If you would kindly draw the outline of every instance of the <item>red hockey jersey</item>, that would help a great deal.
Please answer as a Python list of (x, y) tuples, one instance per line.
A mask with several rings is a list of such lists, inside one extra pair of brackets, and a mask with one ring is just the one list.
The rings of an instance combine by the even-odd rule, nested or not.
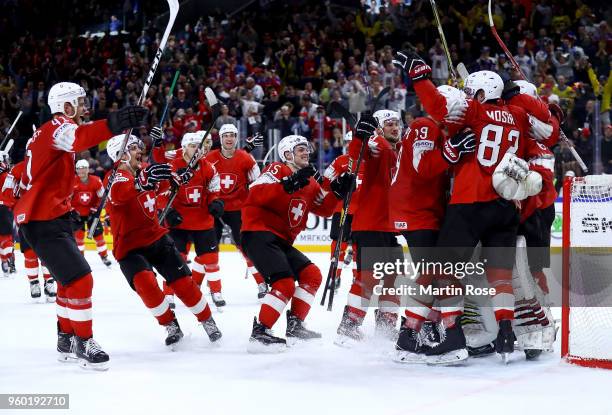
[[(477, 144), (477, 149), (475, 153), (465, 155), (454, 167), (455, 176), (450, 203), (456, 204), (492, 201), (500, 197), (492, 187), (492, 173), (507, 151), (525, 160), (542, 155), (543, 151), (536, 141), (529, 137), (529, 126), (528, 115), (522, 108), (510, 105), (482, 103), (469, 99), (466, 103), (464, 118), (457, 123), (463, 127), (470, 127), (476, 136)], [(426, 111), (435, 119), (442, 122), (447, 114), (447, 105), (445, 97), (438, 92), (434, 84), (429, 81), (416, 82), (414, 87)]]
[(152, 156), (153, 160), (157, 163), (168, 163), (176, 159), (181, 159), (183, 152), (182, 148), (174, 150), (166, 150), (162, 147), (155, 147), (152, 151)]
[(14, 188), (19, 185), (20, 180), (24, 170), (25, 164), (23, 160), (13, 166), (10, 171), (6, 175), (2, 184), (2, 188), (0, 197), (1, 201), (0, 204), (5, 205), (12, 209), (16, 201), (14, 197)]
[[(187, 184), (180, 186), (172, 207), (178, 211), (183, 218), (183, 222), (176, 229), (195, 230), (204, 230), (213, 228), (214, 224), (214, 217), (208, 212), (208, 205), (215, 199), (219, 198), (219, 176), (214, 167), (208, 161), (201, 159), (198, 163), (198, 167), (193, 176)], [(187, 163), (182, 156), (171, 162), (172, 169), (175, 171), (179, 169), (187, 167)]]
[[(8, 170), (0, 174), (0, 185), (3, 190), (9, 185), (12, 190), (13, 186), (13, 178)], [(11, 193), (2, 191), (0, 194), (0, 204), (8, 207), (9, 208), (13, 207), (15, 201), (13, 197), (11, 190)]]
[(522, 108), (530, 115), (545, 123), (550, 124), (553, 128), (550, 137), (540, 142), (550, 149), (553, 146), (558, 142), (560, 133), (560, 127), (557, 118), (552, 115), (546, 104), (541, 100), (526, 94), (517, 94), (506, 102), (509, 104), (517, 106)]
[[(324, 190), (330, 192), (331, 190), (330, 183), (343, 173), (348, 171), (349, 160), (352, 160), (347, 153), (336, 158), (327, 168), (324, 173), (322, 186)], [(364, 164), (362, 163), (356, 178), (356, 187), (352, 194), (348, 212), (349, 214), (353, 214), (358, 209), (359, 203), (359, 197), (362, 181), (363, 183), (363, 171)], [(343, 205), (343, 201), (339, 200), (333, 213), (341, 212)], [(355, 162), (352, 167), (354, 170), (356, 167)]]
[[(397, 155), (391, 144), (381, 136), (374, 136), (367, 141), (363, 159), (363, 176), (359, 199), (362, 208), (355, 211), (353, 215), (352, 231), (372, 231), (395, 232), (390, 220), (389, 211), (389, 205), (393, 200), (393, 203), (400, 203), (390, 191), (392, 177), (394, 176), (397, 162)], [(348, 148), (348, 154), (357, 162), (362, 143), (360, 139), (353, 139)]]
[(248, 195), (248, 187), (260, 174), (260, 170), (254, 158), (248, 153), (241, 149), (237, 149), (232, 158), (227, 158), (222, 154), (221, 150), (217, 149), (207, 154), (206, 158), (216, 169), (219, 175), (220, 181), (220, 198), (225, 202), (225, 211), (237, 211), (241, 209)]
[(398, 155), (399, 163), (396, 175), (391, 185), (391, 192), (397, 202), (390, 204), (390, 217), (396, 231), (433, 230), (439, 230), (443, 218), (447, 201), (446, 193), (449, 189), (450, 183), (448, 171), (450, 165), (442, 155), (441, 149), (445, 138), (444, 134), (436, 122), (429, 118), (420, 117), (414, 120), (401, 144), (400, 151)]
[(34, 220), (50, 220), (61, 216), (71, 210), (70, 203), (74, 187), (75, 176), (74, 172), (75, 152), (83, 151), (114, 136), (107, 126), (106, 119), (79, 126), (69, 118), (62, 116), (58, 116), (44, 124), (36, 130), (26, 147), (25, 163), (27, 167), (21, 179), (21, 185), (24, 190), (14, 208), (14, 214), (18, 224), (25, 223)]
[(251, 185), (248, 197), (242, 209), (242, 226), (241, 231), (269, 231), (292, 244), (300, 232), (305, 229), (309, 212), (326, 217), (331, 215), (338, 200), (333, 194), (325, 192), (315, 180), (311, 178), (307, 186), (292, 194), (286, 193), (281, 183), (281, 179), (292, 174), (291, 168), (284, 164), (277, 161), (267, 166), (259, 177)]
[(525, 221), (528, 217), (532, 215), (535, 210), (546, 208), (553, 204), (558, 195), (554, 183), (554, 154), (542, 144), (539, 145), (544, 149), (540, 157), (533, 158), (529, 161), (530, 169), (538, 172), (542, 177), (542, 190), (536, 195), (532, 196), (521, 202), (521, 216), (520, 214), (521, 223)]
[[(122, 169), (118, 169), (110, 191), (106, 209), (110, 217), (113, 240), (113, 255), (118, 260), (122, 260), (131, 250), (147, 246), (156, 241), (168, 231), (159, 224), (157, 212), (158, 208), (155, 191), (138, 192), (135, 187), (134, 178), (130, 172)], [(108, 183), (109, 172), (105, 178), (105, 183)]]
[(88, 216), (91, 212), (96, 210), (100, 200), (104, 193), (104, 187), (101, 180), (97, 176), (89, 175), (87, 181), (88, 182), (83, 182), (77, 175), (71, 202), (73, 209), (77, 211), (80, 216)]

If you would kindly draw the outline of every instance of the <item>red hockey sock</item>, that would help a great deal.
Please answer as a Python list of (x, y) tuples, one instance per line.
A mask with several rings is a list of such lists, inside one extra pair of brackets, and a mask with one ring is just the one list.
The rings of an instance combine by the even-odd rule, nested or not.
[(106, 243), (102, 234), (99, 235), (94, 237), (95, 242), (97, 251), (101, 258), (102, 257), (106, 257), (107, 255), (107, 248)]
[(549, 292), (549, 288), (547, 283), (547, 279), (545, 273), (541, 270), (539, 271), (532, 271), (532, 275), (533, 277), (544, 294), (548, 294)]
[(190, 310), (196, 317), (198, 321), (204, 321), (211, 317), (211, 311), (204, 296), (197, 285), (190, 276), (186, 276), (170, 283), (169, 284), (176, 294), (176, 295)]
[(288, 277), (275, 281), (271, 286), (270, 290), (263, 299), (259, 314), (259, 321), (268, 328), (272, 328), (275, 323), (284, 309), (286, 305), (293, 296), (295, 291), (295, 283), (292, 277)]
[(76, 230), (74, 234), (77, 244), (79, 250), (84, 254), (85, 248), (85, 240), (84, 242), (85, 236), (85, 232), (82, 230)]
[(133, 286), (145, 305), (158, 321), (160, 325), (165, 325), (171, 322), (175, 317), (174, 313), (169, 307), (169, 303), (166, 301), (165, 296), (159, 287), (154, 273), (148, 270), (144, 270), (135, 274), (133, 280)]
[(202, 259), (204, 264), (206, 275), (206, 279), (211, 292), (214, 293), (221, 292), (222, 286), (221, 281), (221, 277), (220, 268), (218, 262), (218, 252), (211, 253), (207, 253), (202, 255)]
[(0, 258), (4, 261), (8, 260), (11, 255), (13, 251), (13, 244), (12, 235), (8, 234), (10, 235), (0, 235)]
[(52, 278), (48, 269), (43, 265), (42, 264), (41, 269), (43, 274), (43, 278), (45, 282), (46, 281)]
[(192, 273), (192, 278), (197, 285), (201, 286), (205, 276), (206, 272), (204, 259), (204, 255), (195, 257), (191, 265)]
[(322, 276), (318, 267), (313, 264), (311, 264), (300, 271), (298, 278), (298, 286), (295, 290), (291, 304), (291, 313), (303, 321), (309, 313), (317, 291), (321, 284), (322, 280)]
[(24, 266), (26, 274), (29, 280), (34, 280), (38, 279), (39, 271), (39, 263), (38, 258), (32, 249), (27, 249), (24, 253)]
[(167, 283), (165, 280), (164, 280), (162, 284), (163, 290), (164, 295), (174, 295), (174, 291), (172, 289)]
[(492, 268), (487, 268), (486, 271), (487, 279), (491, 288), (495, 288), (495, 293), (492, 298), (492, 304), (494, 308), (497, 321), (504, 320), (512, 320), (514, 317), (514, 301), (515, 303), (514, 293), (512, 285), (512, 270), (508, 269)]
[(361, 275), (362, 275), (360, 271), (355, 270), (355, 277), (349, 291), (347, 298), (347, 305), (351, 313), (361, 318), (365, 317), (369, 303), (370, 298), (365, 296), (366, 295), (364, 291), (363, 283), (361, 279)]
[(60, 330), (65, 333), (73, 334), (74, 332), (72, 325), (68, 316), (66, 290), (65, 288), (58, 280), (57, 285), (56, 308), (57, 317)]
[(86, 339), (92, 337), (92, 300), (93, 278), (90, 272), (86, 275), (75, 280), (66, 286), (66, 297), (68, 316), (75, 334), (80, 337)]

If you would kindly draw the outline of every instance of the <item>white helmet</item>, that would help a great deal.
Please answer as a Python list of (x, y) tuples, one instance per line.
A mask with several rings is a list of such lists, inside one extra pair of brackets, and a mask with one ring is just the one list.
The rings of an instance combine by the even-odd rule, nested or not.
[(89, 169), (90, 166), (88, 161), (85, 159), (81, 159), (77, 161), (76, 164), (75, 168), (77, 169), (84, 168)]
[(287, 158), (285, 157), (285, 153), (289, 152), (293, 154), (295, 147), (302, 145), (310, 147), (310, 144), (306, 138), (302, 136), (298, 135), (288, 135), (282, 139), (278, 144), (277, 149), (279, 157), (282, 162), (287, 162)]
[(519, 86), (521, 95), (522, 94), (526, 94), (531, 96), (535, 98), (539, 98), (538, 97), (537, 89), (535, 85), (527, 81), (523, 80), (517, 80), (513, 82)]
[(384, 126), (384, 123), (389, 120), (400, 120), (400, 117), (398, 112), (393, 110), (383, 109), (384, 110), (379, 110), (374, 113), (373, 115), (377, 120), (380, 127)]
[(223, 124), (220, 129), (219, 131), (219, 135), (221, 138), (224, 134), (228, 133), (232, 133), (236, 135), (237, 137), (238, 133), (238, 130), (234, 124)]
[(61, 82), (52, 86), (48, 95), (48, 103), (52, 114), (59, 113), (64, 114), (64, 104), (68, 101), (75, 109), (78, 105), (78, 98), (86, 96), (85, 91), (82, 87), (75, 83), (69, 82)]
[(468, 97), (475, 98), (478, 91), (483, 90), (485, 95), (484, 101), (486, 101), (500, 98), (504, 87), (504, 83), (501, 77), (495, 72), (483, 70), (485, 71), (480, 71), (469, 74), (464, 83), (464, 91)]
[[(121, 159), (122, 154), (120, 154), (122, 145), (125, 137), (124, 133), (113, 137), (108, 140), (106, 149), (109, 156), (114, 163)], [(126, 152), (130, 145), (135, 144), (141, 146), (143, 145), (140, 139), (131, 134), (126, 145)]]
[(181, 141), (181, 147), (184, 149), (189, 145), (194, 143), (199, 145), (202, 140), (203, 136), (204, 138), (205, 131), (200, 130), (195, 132), (189, 133), (185, 133)]
[(457, 101), (461, 101), (466, 99), (466, 93), (461, 90), (457, 88), (453, 87), (449, 85), (441, 85), (437, 87), (438, 92), (445, 97), (447, 103), (449, 103)]

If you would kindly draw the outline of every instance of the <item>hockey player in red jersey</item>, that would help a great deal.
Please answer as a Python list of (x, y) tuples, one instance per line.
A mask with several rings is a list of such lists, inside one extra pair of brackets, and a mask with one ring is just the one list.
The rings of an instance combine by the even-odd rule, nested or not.
[[(218, 308), (223, 305), (214, 294), (218, 291), (212, 291), (217, 283), (218, 261), (218, 255), (217, 240), (214, 229), (214, 219), (222, 214), (224, 209), (223, 201), (219, 199), (219, 176), (214, 166), (203, 158), (212, 145), (212, 140), (207, 139), (203, 147), (204, 152), (198, 155), (199, 159), (193, 177), (178, 192), (175, 200), (166, 217), (166, 221), (170, 229), (170, 234), (179, 252), (186, 252), (187, 242), (192, 241), (195, 247), (196, 255), (192, 267), (192, 279), (201, 287), (205, 275), (213, 294), (213, 300)], [(187, 133), (183, 136), (181, 144), (181, 157), (174, 160), (170, 163), (174, 171), (179, 173), (185, 170), (192, 156), (197, 152), (205, 131), (199, 131), (194, 133)]]
[[(246, 151), (242, 149), (237, 149), (238, 139), (238, 129), (232, 124), (225, 124), (220, 127), (219, 133), (221, 148), (212, 151), (206, 156), (206, 160), (213, 164), (219, 174), (220, 182), (220, 198), (224, 203), (225, 209), (222, 216), (215, 218), (215, 228), (217, 241), (220, 241), (224, 225), (229, 226), (234, 243), (239, 250), (241, 250), (240, 230), (242, 221), (241, 216), (241, 209), (248, 195), (248, 187), (260, 174), (260, 170), (254, 158)], [(217, 270), (213, 267), (210, 275), (217, 279), (208, 279), (213, 300), (217, 305), (226, 303), (221, 296), (221, 274), (216, 260), (214, 265)], [(258, 297), (263, 298), (267, 291), (267, 284), (249, 259), (245, 257), (248, 267), (258, 286)], [(253, 137), (259, 143), (263, 141), (263, 137), (259, 134)], [(218, 248), (216, 253), (218, 257)]]
[[(0, 195), (0, 258), (3, 275), (7, 277), (12, 273), (16, 272), (15, 267), (13, 249), (14, 251), (13, 230), (13, 217), (12, 208), (14, 204), (14, 200), (11, 194), (5, 194), (3, 191)], [(0, 187), (4, 188), (10, 169), (10, 160), (9, 156), (4, 150), (0, 150)], [(40, 295), (40, 287), (39, 289), (39, 297)]]
[(313, 177), (317, 172), (315, 168), (309, 165), (310, 144), (303, 136), (291, 135), (280, 140), (277, 149), (282, 163), (276, 162), (268, 165), (250, 187), (249, 195), (242, 209), (242, 243), (246, 254), (262, 274), (271, 288), (263, 299), (259, 314), (254, 320), (249, 346), (251, 352), (276, 350), (286, 345), (286, 340), (273, 335), (271, 329), (290, 300), (292, 308), (287, 311), (286, 337), (305, 340), (322, 337), (319, 333), (306, 329), (303, 324), (322, 280), (321, 272), (305, 255), (292, 246), (297, 235), (305, 228), (309, 212), (323, 216), (331, 215), (337, 202), (335, 194), (340, 195), (348, 189), (350, 183), (338, 178), (333, 184), (334, 194), (325, 192)]
[[(41, 289), (39, 281), (39, 262), (38, 258), (23, 236), (20, 228), (18, 232), (20, 245), (20, 249), (24, 257), (24, 267), (29, 284), (31, 297), (35, 299), (41, 297)], [(9, 206), (13, 206), (15, 202), (14, 195), (15, 186), (19, 184), (22, 175), (26, 164), (22, 161), (13, 166), (3, 182), (1, 200)], [(54, 302), (56, 299), (56, 285), (47, 268), (41, 262), (40, 266), (43, 276), (45, 297), (48, 302)]]
[(113, 254), (129, 284), (141, 298), (145, 305), (167, 332), (166, 344), (170, 346), (180, 341), (183, 335), (177, 320), (156, 280), (153, 268), (165, 279), (170, 287), (202, 325), (210, 340), (214, 342), (221, 338), (221, 333), (217, 327), (205, 298), (198, 286), (192, 278), (189, 268), (171, 238), (167, 235), (168, 230), (160, 225), (157, 215), (157, 194), (167, 189), (169, 182), (173, 186), (180, 186), (179, 191), (187, 189), (184, 185), (192, 178), (193, 172), (187, 169), (173, 173), (170, 164), (153, 164), (143, 167), (141, 163), (145, 145), (134, 136), (130, 137), (125, 152), (121, 153), (123, 134), (109, 139), (107, 146), (109, 157), (118, 164), (117, 175), (111, 186), (108, 209), (110, 216), (113, 239)]
[[(363, 177), (363, 162), (355, 180), (355, 188), (351, 197), (351, 201), (345, 223), (345, 229), (343, 235), (343, 240), (341, 241), (339, 261), (336, 272), (334, 289), (337, 291), (340, 287), (342, 270), (346, 265), (350, 265), (356, 252), (356, 247), (352, 242), (351, 225), (354, 212), (358, 209), (359, 203), (359, 192)], [(337, 157), (324, 171), (322, 187), (327, 191), (332, 191), (330, 186), (333, 181), (348, 170), (350, 159), (349, 154), (344, 154)], [(332, 241), (330, 248), (331, 255), (333, 255), (337, 245), (339, 236), (339, 225), (343, 203), (340, 199), (332, 216), (330, 232), (330, 237)], [(345, 142), (349, 143), (352, 139), (352, 132), (348, 132), (345, 136)], [(353, 268), (353, 277), (357, 271)]]
[[(356, 257), (357, 269), (355, 278), (351, 286), (342, 319), (337, 330), (338, 336), (336, 344), (343, 345), (364, 339), (360, 329), (369, 306), (374, 287), (382, 282), (375, 278), (373, 273), (375, 262), (394, 262), (403, 258), (403, 252), (396, 238), (396, 233), (391, 224), (389, 212), (391, 182), (397, 166), (397, 152), (401, 136), (399, 113), (389, 110), (379, 110), (373, 115), (364, 113), (355, 128), (354, 138), (349, 145), (349, 154), (356, 164), (363, 141), (366, 141), (363, 157), (363, 177), (359, 196), (361, 202), (367, 201), (367, 208), (355, 210), (352, 222), (352, 232), (353, 240), (357, 247)], [(399, 297), (389, 295), (381, 295), (378, 300), (379, 307), (375, 312), (376, 330), (380, 333), (389, 337), (395, 337)], [(395, 281), (395, 275), (388, 275), (381, 279), (384, 287), (392, 287)]]
[[(96, 210), (100, 200), (104, 192), (104, 187), (101, 180), (96, 176), (89, 174), (89, 164), (87, 160), (82, 159), (77, 161), (75, 166), (77, 179), (75, 183), (71, 204), (74, 210), (72, 215), (74, 234), (79, 249), (84, 255), (85, 247), (86, 224), (88, 230), (94, 220), (91, 216)], [(108, 259), (106, 243), (104, 239), (102, 223), (99, 222), (93, 234), (94, 240), (96, 244), (97, 251), (102, 261), (107, 267), (111, 265), (111, 261)]]
[[(497, 248), (488, 250), (487, 265), (487, 279), (496, 292), (492, 299), (499, 330), (495, 343), (495, 350), (505, 357), (514, 350), (515, 335), (512, 330), (512, 320), (514, 316), (514, 300), (511, 277), (514, 260), (515, 237), (518, 225), (518, 212), (514, 201), (539, 193), (542, 185), (541, 175), (534, 171), (530, 171), (525, 160), (540, 155), (542, 151), (535, 141), (529, 137), (529, 117), (522, 108), (504, 104), (500, 99), (504, 85), (499, 75), (489, 71), (481, 71), (468, 75), (464, 89), (469, 99), (452, 107), (429, 79), (431, 68), (418, 56), (409, 52), (397, 52), (393, 64), (404, 69), (412, 80), (414, 88), (426, 111), (437, 121), (453, 121), (460, 127), (471, 127), (477, 139), (476, 152), (460, 159), (454, 167), (455, 177), (450, 202), (438, 240), (438, 246), (446, 248), (449, 262), (457, 264), (469, 260), (475, 246), (480, 240), (484, 248)], [(455, 304), (442, 312), (442, 320), (447, 328), (445, 340), (431, 352), (440, 357), (441, 361), (447, 358), (461, 360), (467, 357), (464, 335), (458, 322), (462, 309), (462, 296), (458, 296)], [(446, 281), (452, 287), (459, 287), (458, 281)], [(444, 150), (456, 154), (457, 149), (449, 147)]]
[(47, 97), (53, 118), (36, 129), (27, 146), (25, 159), (27, 167), (16, 190), (18, 199), (14, 208), (14, 216), (25, 238), (58, 282), (57, 310), (58, 314), (58, 350), (65, 361), (73, 361), (75, 356), (84, 368), (106, 369), (109, 358), (93, 338), (91, 300), (93, 281), (90, 267), (80, 252), (72, 234), (70, 215), (70, 202), (75, 180), (74, 170), (75, 152), (83, 151), (127, 129), (141, 127), (148, 112), (144, 107), (127, 106), (109, 114), (108, 119), (81, 125), (84, 110), (85, 92), (78, 84), (62, 82), (52, 86)]

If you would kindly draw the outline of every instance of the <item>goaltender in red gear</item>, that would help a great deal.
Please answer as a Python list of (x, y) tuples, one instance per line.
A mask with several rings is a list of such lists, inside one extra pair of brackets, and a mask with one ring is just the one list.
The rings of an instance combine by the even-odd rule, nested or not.
[(93, 338), (91, 300), (93, 281), (89, 265), (79, 250), (73, 236), (70, 218), (71, 202), (75, 179), (74, 170), (75, 154), (96, 145), (125, 130), (142, 126), (148, 112), (144, 107), (128, 106), (109, 114), (108, 119), (81, 125), (85, 107), (85, 90), (78, 85), (68, 82), (60, 82), (51, 88), (48, 95), (48, 101), (53, 117), (37, 129), (26, 146), (25, 161), (27, 167), (16, 189), (17, 200), (14, 209), (15, 220), (21, 228), (24, 237), (58, 282), (57, 303), (58, 327), (58, 349), (62, 361), (78, 361), (84, 368), (106, 369), (109, 358)]
[(183, 336), (173, 311), (157, 283), (153, 267), (163, 277), (176, 294), (202, 325), (212, 343), (221, 338), (221, 333), (217, 327), (205, 298), (198, 286), (191, 277), (189, 268), (171, 238), (167, 235), (168, 230), (160, 225), (157, 215), (158, 208), (157, 195), (172, 187), (179, 186), (179, 192), (194, 174), (190, 169), (174, 174), (169, 164), (153, 164), (143, 167), (142, 162), (144, 144), (134, 136), (130, 137), (125, 151), (121, 153), (124, 136), (120, 135), (109, 140), (107, 147), (108, 156), (118, 165), (117, 173), (110, 190), (108, 209), (113, 237), (113, 253), (126, 279), (161, 325), (165, 327), (167, 332), (166, 345), (171, 346), (178, 342)]
[[(335, 194), (324, 192), (315, 178), (318, 174), (315, 168), (309, 165), (310, 145), (304, 137), (290, 134), (278, 143), (278, 153), (283, 163), (275, 162), (266, 167), (259, 178), (251, 185), (249, 196), (242, 210), (242, 244), (246, 254), (272, 287), (263, 299), (258, 318), (254, 319), (249, 345), (249, 352), (272, 351), (281, 350), (286, 344), (286, 340), (273, 335), (270, 330), (290, 300), (292, 308), (287, 311), (287, 338), (308, 340), (322, 337), (319, 333), (306, 329), (303, 324), (322, 280), (321, 272), (309, 259), (292, 245), (298, 234), (305, 229), (309, 212), (326, 217), (332, 214), (338, 200)], [(337, 189), (339, 195), (349, 187), (346, 182), (342, 189)], [(342, 183), (337, 179), (336, 185)]]

